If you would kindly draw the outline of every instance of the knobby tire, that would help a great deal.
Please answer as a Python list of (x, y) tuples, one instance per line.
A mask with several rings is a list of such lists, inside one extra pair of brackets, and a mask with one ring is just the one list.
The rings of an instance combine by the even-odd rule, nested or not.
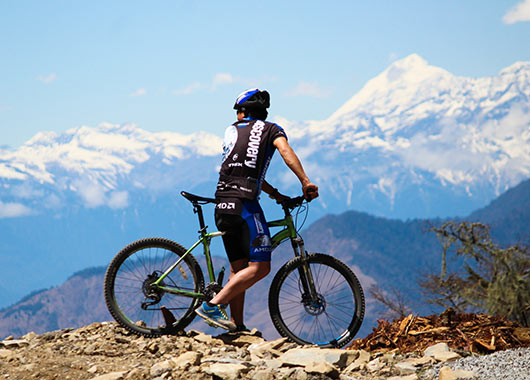
[[(166, 334), (174, 334), (182, 330), (192, 322), (196, 315), (194, 311), (199, 305), (200, 300), (195, 298), (181, 296), (163, 291), (154, 292), (145, 290), (153, 280), (153, 276), (158, 277), (180, 258), (187, 251), (182, 246), (170, 240), (159, 238), (147, 238), (133, 242), (121, 250), (114, 258), (107, 269), (104, 281), (104, 297), (109, 311), (115, 320), (122, 326), (135, 334), (150, 337), (154, 337)], [(204, 278), (199, 265), (193, 255), (189, 254), (182, 261), (163, 281), (164, 286), (202, 293), (204, 289)], [(175, 322), (167, 325), (160, 306), (164, 306), (175, 318)], [(153, 295), (161, 299), (146, 310), (141, 308), (142, 303), (154, 301)]]
[(273, 279), (269, 293), (269, 311), (274, 325), (281, 335), (298, 344), (314, 344), (324, 347), (342, 347), (353, 339), (362, 324), (365, 308), (365, 301), (362, 288), (357, 278), (347, 265), (331, 256), (322, 254), (308, 254), (305, 260), (311, 268), (317, 293), (321, 301), (317, 305), (302, 302), (304, 290), (301, 281), (300, 271), (303, 265), (303, 258), (299, 256), (291, 260), (281, 267)]

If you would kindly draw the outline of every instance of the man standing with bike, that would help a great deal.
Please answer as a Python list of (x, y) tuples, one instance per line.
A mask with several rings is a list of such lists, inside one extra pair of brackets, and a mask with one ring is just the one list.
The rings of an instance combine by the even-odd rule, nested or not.
[[(244, 92), (237, 97), (234, 108), (237, 112), (237, 121), (226, 129), (223, 144), (223, 160), (216, 192), (216, 202), (215, 219), (218, 230), (227, 232), (222, 237), (231, 268), (230, 279), (224, 288), (208, 302), (204, 302), (195, 312), (211, 324), (231, 331), (246, 331), (243, 321), (245, 291), (264, 277), (270, 272), (271, 246), (270, 234), (261, 208), (258, 201), (259, 194), (262, 190), (279, 203), (287, 198), (267, 182), (264, 178), (274, 151), (278, 150), (284, 161), (301, 182), (303, 194), (308, 201), (318, 197), (318, 187), (309, 180), (297, 156), (288, 143), (284, 130), (276, 124), (266, 121), (270, 100), (269, 92), (251, 89)], [(230, 304), (231, 318), (228, 318), (224, 310), (225, 304)]]

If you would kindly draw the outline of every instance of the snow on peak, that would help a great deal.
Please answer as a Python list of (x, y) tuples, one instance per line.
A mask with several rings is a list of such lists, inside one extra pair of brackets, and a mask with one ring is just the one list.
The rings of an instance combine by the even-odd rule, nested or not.
[(530, 62), (518, 61), (513, 64), (505, 68), (500, 71), (499, 75), (517, 73), (523, 70), (530, 70)]
[[(328, 151), (339, 152), (353, 169), (351, 175), (357, 177), (363, 169), (370, 173), (384, 174), (391, 177), (404, 168), (432, 175), (443, 183), (459, 186), (488, 182), (497, 189), (501, 191), (530, 176), (530, 67), (530, 63), (519, 62), (501, 71), (498, 76), (478, 78), (456, 77), (443, 69), (429, 65), (423, 58), (414, 54), (394, 63), (368, 83), (328, 119), (320, 122), (303, 122), (290, 126), (297, 132), (295, 138), (301, 146), (306, 141), (311, 141), (305, 149), (312, 154), (318, 153), (324, 143)], [(338, 176), (337, 172), (328, 169), (324, 163), (328, 159), (324, 156), (319, 163), (319, 173), (327, 173), (331, 176)], [(330, 160), (329, 168), (338, 164)], [(411, 181), (423, 181), (413, 177)]]
[(415, 53), (414, 53), (400, 60), (395, 61), (392, 65), (393, 66), (406, 67), (412, 68), (417, 67), (423, 67), (428, 66), (428, 62), (422, 57), (419, 55)]
[[(326, 121), (291, 122), (281, 119), (276, 120), (284, 127), (309, 173), (340, 198), (342, 189), (350, 195), (354, 186), (371, 187), (393, 199), (403, 186), (426, 183), (433, 177), (443, 185), (471, 188), (488, 184), (501, 191), (530, 175), (530, 63), (518, 62), (503, 70), (497, 76), (482, 78), (456, 77), (445, 70), (431, 65), (416, 53), (395, 62), (367, 84)], [(112, 208), (127, 207), (130, 188), (147, 189), (156, 192), (174, 189), (175, 183), (200, 184), (217, 176), (215, 168), (221, 152), (221, 138), (201, 131), (187, 136), (173, 132), (148, 132), (133, 124), (120, 125), (104, 123), (95, 127), (79, 126), (63, 133), (41, 132), (17, 150), (0, 150), (0, 185), (11, 198), (0, 198), (10, 213), (29, 211), (18, 206), (17, 200), (26, 199), (15, 187), (21, 184), (40, 185), (77, 193), (88, 207), (107, 205)]]
[[(65, 176), (69, 178), (80, 178), (85, 182), (101, 183), (106, 189), (115, 189), (120, 176), (126, 175), (142, 164), (154, 158), (165, 165), (174, 164), (179, 160), (203, 156), (219, 156), (221, 152), (221, 139), (217, 136), (201, 132), (187, 135), (171, 132), (150, 133), (132, 124), (117, 125), (104, 123), (94, 127), (83, 126), (70, 129), (63, 133), (45, 132), (39, 133), (16, 151), (0, 151), (0, 180), (33, 180), (58, 186)], [(74, 187), (80, 188), (85, 186), (76, 186), (73, 179)], [(119, 204), (121, 199), (113, 203)]]
[(46, 145), (53, 144), (59, 135), (55, 132), (51, 131), (46, 131), (44, 132), (38, 132), (34, 137), (27, 141), (24, 145), (28, 146), (37, 145)]
[(349, 100), (332, 115), (329, 120), (338, 120), (353, 112), (365, 112), (369, 111), (375, 114), (383, 114), (400, 106), (406, 106), (416, 98), (425, 96), (425, 93), (434, 87), (443, 84), (448, 85), (453, 81), (454, 77), (447, 71), (437, 67), (429, 65), (428, 62), (417, 54), (413, 54), (403, 59), (395, 62), (379, 75), (371, 80), (355, 95)]
[(447, 71), (437, 67), (429, 65), (428, 62), (417, 54), (413, 54), (405, 58), (394, 63), (380, 75), (381, 79), (386, 79), (386, 85), (399, 81), (403, 81), (410, 85), (420, 83), (426, 80), (436, 79), (447, 75), (452, 76)]
[(417, 80), (418, 74), (423, 74), (423, 76), (427, 76), (438, 70), (443, 70), (432, 66), (430, 66), (426, 60), (417, 54), (412, 54), (407, 57), (396, 61), (389, 66), (380, 76), (385, 79), (390, 83), (401, 79), (405, 79), (406, 75), (413, 75), (407, 79)]

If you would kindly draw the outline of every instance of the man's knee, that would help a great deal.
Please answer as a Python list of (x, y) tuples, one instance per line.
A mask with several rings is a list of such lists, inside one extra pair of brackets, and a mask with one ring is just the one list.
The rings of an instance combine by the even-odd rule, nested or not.
[(239, 259), (230, 263), (231, 275), (233, 275), (243, 269), (247, 268), (249, 263), (248, 259)]
[(261, 279), (265, 277), (270, 273), (271, 267), (270, 262), (254, 262), (252, 263), (255, 268), (256, 273), (254, 274), (260, 279)]

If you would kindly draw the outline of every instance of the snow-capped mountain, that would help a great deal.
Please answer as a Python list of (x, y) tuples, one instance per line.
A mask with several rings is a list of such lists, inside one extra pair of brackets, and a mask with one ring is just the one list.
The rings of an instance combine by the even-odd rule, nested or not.
[[(507, 189), (530, 177), (530, 63), (516, 63), (490, 78), (462, 78), (430, 65), (419, 56), (413, 55), (395, 63), (371, 81), (325, 121), (294, 122), (279, 118), (275, 121), (284, 127), (309, 176), (320, 188), (321, 197), (311, 204), (310, 222), (325, 214), (338, 214), (351, 209), (381, 216), (403, 218), (426, 218), (465, 215), (483, 207)], [(61, 283), (72, 273), (91, 266), (107, 265), (115, 253), (131, 240), (154, 235), (171, 238), (185, 245), (192, 245), (197, 229), (195, 217), (188, 202), (178, 195), (178, 191), (185, 190), (208, 196), (213, 196), (221, 152), (221, 137), (202, 132), (187, 136), (171, 132), (151, 133), (131, 124), (117, 125), (102, 124), (98, 126), (74, 128), (64, 133), (41, 133), (16, 150), (0, 150), (0, 263), (3, 269), (0, 281), (0, 308), (33, 290)], [(297, 181), (276, 155), (269, 170), (268, 180), (286, 194), (297, 195), (300, 191)], [(262, 202), (268, 217), (278, 210), (273, 202), (266, 199)], [(212, 207), (205, 208), (207, 223), (212, 226)]]
[(170, 191), (174, 192), (176, 184), (192, 187), (208, 179), (214, 178), (216, 171), (215, 163), (221, 152), (221, 138), (202, 132), (187, 136), (172, 132), (150, 133), (132, 125), (112, 125), (104, 123), (94, 128), (84, 126), (72, 129), (62, 134), (51, 132), (40, 133), (15, 151), (0, 151), (0, 180), (3, 184), (0, 201), (0, 217), (38, 213), (42, 208), (55, 209), (72, 206), (65, 200), (80, 201), (87, 208), (103, 206), (119, 209), (129, 206), (131, 194), (145, 192), (156, 196)]
[(395, 63), (378, 76), (370, 81), (327, 120), (288, 124), (299, 141), (304, 141), (304, 155), (317, 167), (321, 182), (331, 186), (337, 194), (347, 195), (347, 204), (370, 212), (374, 210), (383, 215), (416, 217), (421, 216), (444, 216), (464, 213), (484, 205), (495, 196), (530, 176), (530, 63), (516, 63), (500, 72), (498, 76), (478, 79), (457, 77), (442, 69), (431, 66), (418, 55), (412, 55)]
[[(395, 63), (368, 83), (325, 121), (291, 122), (280, 118), (276, 121), (285, 128), (309, 175), (323, 189), (316, 213), (339, 212), (351, 208), (394, 217), (427, 217), (465, 214), (487, 203), (503, 191), (530, 176), (530, 63), (515, 63), (492, 78), (462, 78), (430, 65), (416, 54)], [(219, 158), (221, 141), (220, 137), (202, 132), (188, 136), (172, 133), (150, 133), (135, 126), (103, 124), (95, 127), (78, 127), (62, 134), (40, 133), (15, 151), (0, 151), (0, 217), (21, 216), (78, 204), (88, 208), (105, 207), (120, 209), (128, 207), (136, 194), (149, 194), (157, 198), (181, 188), (195, 189), (201, 186), (212, 194)], [(286, 193), (299, 193), (297, 181), (277, 160), (268, 177)]]

